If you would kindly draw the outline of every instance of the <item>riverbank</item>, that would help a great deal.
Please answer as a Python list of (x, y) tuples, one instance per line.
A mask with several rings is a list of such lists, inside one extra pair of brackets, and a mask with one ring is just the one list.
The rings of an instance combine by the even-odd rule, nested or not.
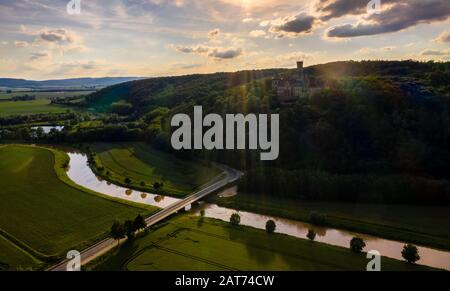
[(154, 149), (149, 145), (141, 143), (99, 143), (87, 144), (91, 153), (91, 168), (95, 173), (99, 177), (117, 185), (149, 193), (157, 193), (161, 195), (179, 198), (183, 198), (199, 189), (203, 185), (215, 179), (223, 173), (221, 169), (212, 163), (208, 165), (204, 162), (195, 162), (182, 160), (178, 159), (171, 155)]
[[(355, 236), (363, 238), (367, 244), (367, 250), (377, 250), (384, 256), (398, 260), (402, 260), (401, 252), (405, 243), (409, 243), (409, 240), (399, 241), (388, 240), (375, 236), (370, 236), (366, 234), (348, 231), (331, 227), (319, 227), (296, 220), (281, 218), (278, 216), (264, 215), (253, 212), (247, 212), (237, 209), (223, 207), (213, 204), (201, 203), (188, 212), (194, 215), (200, 216), (202, 212), (206, 218), (210, 218), (217, 219), (228, 222), (232, 213), (239, 212), (242, 225), (264, 230), (267, 220), (274, 220), (277, 226), (276, 231), (278, 233), (292, 236), (298, 238), (305, 239), (309, 228), (317, 232), (317, 241), (327, 244), (344, 248), (348, 248), (351, 240)], [(175, 198), (145, 193), (121, 187), (102, 180), (97, 177), (87, 163), (87, 156), (80, 153), (69, 153), (70, 159), (70, 165), (68, 175), (75, 183), (98, 192), (114, 197), (140, 203), (147, 204), (163, 208), (168, 207), (179, 200)], [(450, 252), (440, 251), (435, 249), (418, 246), (421, 258), (418, 264), (430, 266), (437, 268), (450, 270)], [(263, 196), (260, 201), (264, 201)]]
[[(231, 226), (229, 223), (214, 219), (181, 215), (152, 229), (145, 235), (123, 245), (87, 266), (87, 270), (103, 271), (108, 270), (149, 271), (153, 270), (182, 271), (228, 271), (232, 270), (251, 271), (311, 271), (315, 270), (326, 271), (348, 270), (365, 271), (368, 261), (365, 254), (356, 254), (345, 248), (305, 240), (282, 234), (267, 234), (265, 231), (245, 226)], [(426, 271), (437, 270), (429, 267), (409, 264), (398, 260), (382, 257), (381, 262), (381, 271)]]
[(208, 202), (217, 204), (220, 206), (286, 218), (305, 222), (312, 223), (310, 215), (314, 212), (326, 215), (326, 226), (373, 235), (392, 240), (403, 241), (445, 250), (450, 250), (450, 230), (447, 225), (450, 220), (450, 210), (446, 207), (429, 207), (390, 205), (355, 204), (343, 203), (314, 202), (285, 198), (276, 198), (269, 196), (259, 196), (243, 193), (239, 193), (238, 195), (230, 198), (208, 197)]

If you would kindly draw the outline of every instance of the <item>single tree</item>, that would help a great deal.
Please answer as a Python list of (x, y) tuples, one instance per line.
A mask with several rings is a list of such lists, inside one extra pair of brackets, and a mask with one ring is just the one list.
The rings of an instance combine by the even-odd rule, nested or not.
[(350, 242), (350, 248), (353, 252), (357, 253), (361, 253), (364, 248), (366, 247), (366, 245), (363, 239), (356, 237), (354, 237)]
[(411, 244), (406, 244), (408, 245), (405, 245), (402, 251), (402, 256), (408, 263), (413, 264), (419, 260), (420, 260), (420, 256), (417, 247)]
[(276, 228), (276, 223), (272, 220), (268, 220), (266, 223), (266, 229), (267, 233), (272, 234), (275, 232)]
[(144, 181), (141, 181), (140, 184), (143, 188), (145, 185), (146, 185)]
[(316, 232), (314, 230), (310, 229), (309, 229), (307, 234), (307, 238), (311, 241), (314, 241), (316, 237)]
[(124, 181), (126, 184), (131, 184), (132, 181), (131, 180), (129, 177), (126, 177)]
[(133, 223), (134, 225), (134, 229), (137, 230), (142, 230), (146, 228), (147, 226), (147, 225), (144, 218), (140, 215), (138, 215), (135, 219)]
[(162, 189), (164, 185), (163, 183), (155, 182), (153, 185), (154, 190), (157, 191), (161, 190)]
[(111, 228), (110, 233), (111, 237), (119, 242), (118, 243), (119, 245), (120, 240), (124, 238), (126, 233), (124, 226), (120, 223), (115, 221)]
[(322, 226), (326, 225), (327, 223), (327, 215), (325, 214), (320, 213), (316, 212), (311, 212), (310, 215), (310, 222), (315, 225)]
[(200, 212), (200, 216), (203, 217), (205, 216), (205, 211), (203, 208)]
[(128, 238), (129, 239), (133, 239), (136, 229), (135, 229), (133, 221), (129, 220), (127, 220), (126, 222), (125, 220), (124, 226), (126, 234), (126, 235)]
[(241, 218), (239, 214), (237, 213), (233, 213), (230, 218), (230, 223), (234, 226), (238, 226), (240, 223)]

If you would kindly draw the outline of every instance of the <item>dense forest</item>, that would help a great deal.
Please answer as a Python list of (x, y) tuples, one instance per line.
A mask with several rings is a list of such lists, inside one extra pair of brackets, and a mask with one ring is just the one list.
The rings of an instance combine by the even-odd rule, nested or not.
[[(83, 104), (94, 111), (104, 113), (97, 118), (96, 126), (77, 126), (89, 117), (63, 115), (67, 129), (62, 132), (54, 132), (43, 138), (53, 142), (64, 142), (145, 140), (161, 150), (172, 151), (169, 143), (171, 131), (169, 124), (172, 116), (180, 112), (191, 114), (193, 105), (202, 105), (205, 113), (280, 113), (280, 158), (272, 162), (260, 162), (258, 153), (250, 151), (188, 151), (175, 153), (182, 158), (201, 158), (228, 163), (247, 172), (241, 188), (249, 192), (300, 197), (304, 199), (343, 201), (450, 205), (450, 63), (402, 61), (367, 61), (362, 62), (339, 62), (309, 67), (305, 72), (310, 85), (321, 88), (289, 106), (282, 106), (271, 87), (271, 78), (280, 73), (294, 73), (295, 71), (281, 69), (147, 79), (111, 86), (88, 96)], [(21, 131), (22, 138), (36, 139), (36, 135)], [(0, 124), (18, 124), (13, 120), (6, 120), (2, 118)], [(3, 138), (9, 133), (4, 131)]]

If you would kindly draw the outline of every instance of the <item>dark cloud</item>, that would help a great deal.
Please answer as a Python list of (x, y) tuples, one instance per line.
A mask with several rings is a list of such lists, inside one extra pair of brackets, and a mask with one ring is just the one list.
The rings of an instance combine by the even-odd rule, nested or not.
[(321, 19), (324, 20), (328, 20), (332, 18), (340, 17), (349, 14), (363, 14), (369, 1), (361, 0), (337, 0), (333, 1), (327, 0), (319, 0), (316, 5), (316, 10), (322, 14)]
[[(371, 0), (318, 0), (315, 6), (316, 11), (321, 14), (321, 20), (327, 21), (333, 18), (337, 18), (348, 15), (359, 15), (367, 13), (367, 7)], [(393, 3), (405, 2), (405, 0), (380, 0), (380, 5), (385, 5)]]
[(373, 14), (367, 17), (364, 22), (361, 22), (355, 25), (347, 24), (337, 26), (330, 28), (327, 32), (327, 36), (332, 37), (344, 38), (362, 36), (373, 35), (399, 31), (422, 23), (428, 23), (446, 20), (450, 15), (450, 1), (446, 0), (424, 0), (420, 1), (412, 0), (407, 2), (401, 2), (394, 4), (388, 9), (384, 10), (379, 14)]
[(39, 34), (39, 39), (44, 41), (51, 42), (55, 42), (59, 43), (63, 42), (72, 43), (73, 41), (72, 37), (69, 34), (66, 30), (62, 29), (58, 29), (54, 30), (44, 31)]
[(239, 56), (244, 52), (241, 51), (243, 50), (239, 48), (237, 49), (226, 49), (224, 50), (214, 49), (207, 55), (210, 57), (211, 57), (219, 59), (231, 59), (235, 58)]
[(208, 57), (210, 57), (218, 59), (232, 59), (241, 55), (243, 52), (241, 48), (218, 48), (201, 45), (198, 45), (193, 47), (185, 46), (174, 46), (174, 49), (179, 52), (186, 53), (193, 53), (203, 55), (207, 54)]
[(271, 31), (277, 33), (281, 33), (280, 37), (285, 33), (297, 35), (305, 33), (310, 33), (313, 27), (314, 23), (316, 19), (312, 16), (305, 13), (301, 13), (297, 15), (298, 16), (285, 18), (283, 24), (274, 26), (271, 29)]
[(174, 47), (176, 51), (184, 53), (196, 53), (201, 54), (209, 52), (210, 48), (205, 46), (199, 45), (194, 47), (186, 46), (176, 46)]

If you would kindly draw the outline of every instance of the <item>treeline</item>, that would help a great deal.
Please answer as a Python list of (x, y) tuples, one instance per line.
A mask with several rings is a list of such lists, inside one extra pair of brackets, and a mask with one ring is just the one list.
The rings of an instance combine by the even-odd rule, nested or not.
[(415, 204), (420, 205), (429, 205), (450, 206), (450, 181), (422, 177), (406, 174), (394, 174), (390, 175), (378, 174), (334, 174), (322, 171), (302, 170), (288, 170), (277, 168), (267, 167), (249, 170), (241, 183), (241, 190), (251, 193), (264, 193), (276, 196), (286, 196), (315, 201), (329, 201), (363, 203)]
[(85, 96), (83, 95), (79, 96), (65, 97), (55, 97), (51, 98), (51, 104), (56, 105), (72, 106), (79, 107), (84, 107), (86, 104)]
[(10, 128), (0, 129), (0, 140), (21, 140), (29, 142), (48, 143), (71, 143), (94, 142), (98, 141), (105, 142), (115, 142), (138, 141), (149, 140), (149, 132), (138, 128), (131, 128), (125, 125), (106, 125), (101, 127), (72, 130), (65, 129), (61, 131), (53, 130), (46, 134), (39, 130), (39, 127), (32, 129), (28, 127)]
[(42, 123), (46, 123), (62, 121), (73, 120), (77, 119), (80, 115), (76, 113), (67, 112), (65, 113), (56, 113), (46, 114), (24, 115), (8, 116), (4, 117), (0, 117), (0, 126), (4, 127), (6, 126), (10, 126), (23, 124)]

